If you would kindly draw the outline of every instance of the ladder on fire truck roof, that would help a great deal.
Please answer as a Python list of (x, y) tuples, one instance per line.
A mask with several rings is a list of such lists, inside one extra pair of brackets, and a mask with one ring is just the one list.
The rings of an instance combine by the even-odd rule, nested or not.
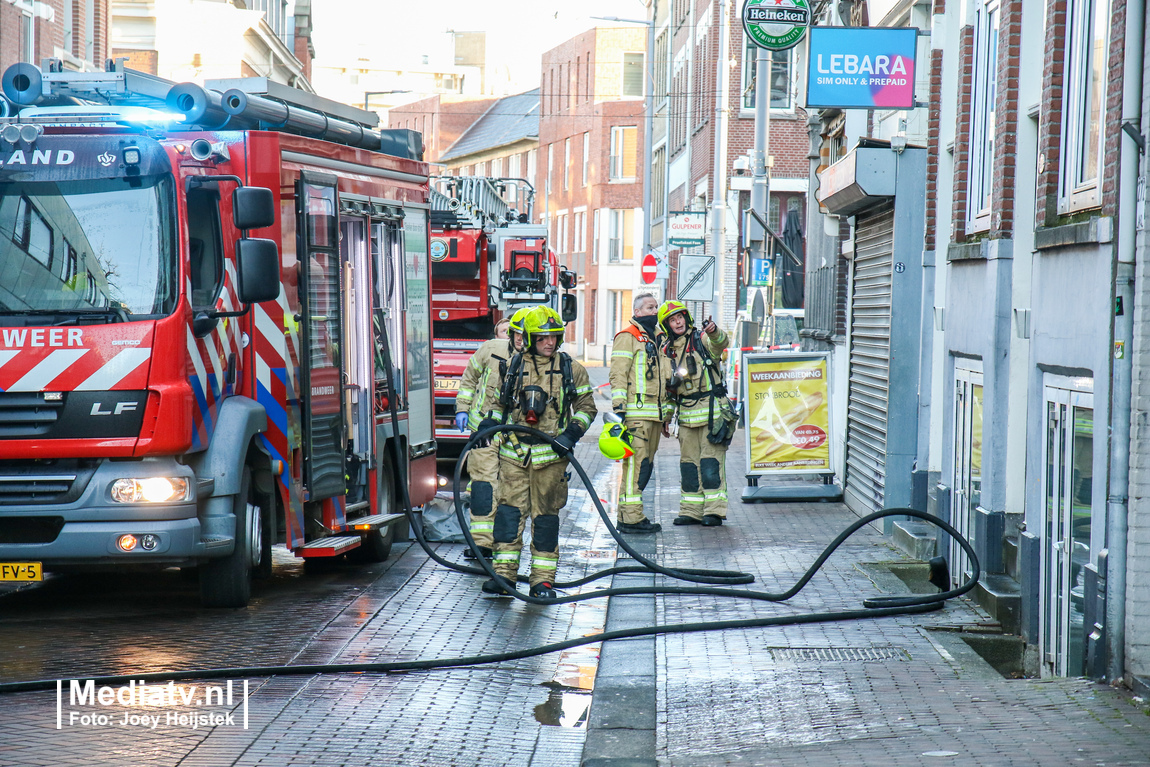
[(40, 67), (23, 62), (10, 66), (1, 77), (0, 122), (29, 122), (70, 124), (102, 122), (169, 124), (180, 130), (260, 130), (281, 131), (412, 159), (423, 159), (422, 135), (407, 129), (377, 129), (379, 115), (260, 77), (206, 81), (205, 87), (192, 83), (176, 83), (125, 67), (125, 57), (108, 61), (104, 72), (64, 71), (60, 59), (45, 59)]
[[(525, 179), (511, 178), (493, 178), (473, 176), (440, 176), (431, 178), (431, 204), (433, 224), (446, 228), (495, 228), (530, 221), (534, 199), (534, 188)], [(508, 201), (509, 194), (513, 196), (515, 203)], [(523, 209), (516, 209), (515, 204), (520, 205)]]

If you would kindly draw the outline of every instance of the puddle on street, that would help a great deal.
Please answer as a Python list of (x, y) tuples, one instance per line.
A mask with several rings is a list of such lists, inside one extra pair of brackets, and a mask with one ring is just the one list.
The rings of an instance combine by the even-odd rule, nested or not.
[(547, 701), (536, 706), (534, 710), (535, 719), (544, 725), (574, 728), (586, 728), (592, 696), (589, 692), (567, 688), (560, 685), (548, 684), (550, 691)]

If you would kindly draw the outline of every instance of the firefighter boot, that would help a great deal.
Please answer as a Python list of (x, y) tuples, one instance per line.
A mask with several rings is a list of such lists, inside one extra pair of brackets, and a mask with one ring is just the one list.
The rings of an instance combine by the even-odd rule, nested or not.
[(638, 534), (652, 534), (661, 531), (661, 524), (657, 523), (653, 523), (645, 517), (636, 523), (618, 523), (617, 528), (620, 532)]
[(499, 596), (510, 596), (511, 592), (507, 591), (496, 579), (489, 579), (483, 583), (481, 588), (484, 593)]
[(530, 587), (530, 596), (545, 599), (556, 599), (557, 595), (551, 584), (547, 582), (540, 582)]

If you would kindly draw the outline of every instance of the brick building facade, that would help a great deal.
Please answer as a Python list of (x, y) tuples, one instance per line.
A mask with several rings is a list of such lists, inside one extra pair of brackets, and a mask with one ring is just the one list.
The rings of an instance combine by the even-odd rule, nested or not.
[[(928, 48), (919, 47), (918, 114), (824, 110), (811, 121), (811, 166), (816, 173), (847, 153), (858, 137), (902, 136), (927, 148), (919, 397), (924, 423), (917, 468), (928, 467), (922, 507), (970, 534), (984, 574), (973, 594), (1009, 632), (1021, 635), (1025, 670), (1041, 676), (1088, 676), (1126, 683), (1144, 692), (1150, 673), (1150, 488), (1150, 443), (1144, 427), (1150, 407), (1150, 335), (1143, 328), (1142, 305), (1150, 298), (1145, 261), (1144, 130), (1150, 111), (1140, 85), (1148, 71), (1142, 54), (1146, 31), (1144, 8), (1132, 13), (1128, 0), (974, 0), (966, 4), (937, 0), (896, 7), (886, 19), (866, 19), (866, 2), (842, 4), (819, 23), (834, 24), (836, 11), (851, 7), (853, 25), (910, 26), (933, 31)], [(844, 356), (852, 337), (851, 239), (856, 220), (825, 221), (813, 210), (808, 255), (826, 265), (809, 271), (807, 345)], [(953, 578), (961, 580), (962, 561), (941, 535), (934, 550), (951, 560)], [(831, 366), (850, 377), (846, 361)]]
[[(667, 247), (663, 226), (667, 211), (708, 209), (709, 220), (716, 192), (714, 176), (717, 102), (717, 74), (715, 64), (720, 49), (719, 3), (702, 0), (686, 0), (672, 3), (653, 3), (656, 43), (656, 114), (665, 116), (666, 130), (656, 133), (653, 178), (662, 188), (653, 188), (652, 246), (669, 251), (672, 269), (668, 284), (662, 287), (670, 297), (676, 289), (675, 270), (680, 249)], [(725, 165), (728, 182), (724, 190), (726, 210), (723, 282), (726, 306), (704, 308), (730, 329), (739, 310), (747, 309), (750, 294), (738, 277), (743, 271), (740, 231), (742, 212), (750, 207), (750, 184), (749, 163), (754, 147), (754, 100), (758, 91), (754, 79), (755, 49), (748, 47), (739, 18), (741, 5), (732, 2), (726, 28), (729, 44), (730, 75), (728, 79)], [(801, 107), (799, 81), (803, 66), (801, 49), (775, 54), (772, 71), (769, 146), (771, 188), (768, 215), (772, 228), (781, 233), (788, 216), (795, 215), (805, 223), (807, 190), (807, 112)], [(686, 252), (712, 253), (714, 221), (708, 221), (708, 244)]]
[(0, 2), (0, 72), (21, 61), (39, 65), (44, 58), (58, 58), (64, 61), (65, 68), (74, 70), (101, 69), (109, 54), (108, 41), (110, 22), (110, 0), (36, 0), (32, 2)]
[(643, 92), (645, 33), (641, 28), (598, 28), (585, 32), (543, 54), (540, 99), (539, 160), (536, 173), (537, 196), (543, 202), (538, 219), (549, 225), (553, 247), (560, 261), (576, 271), (579, 280), (576, 292), (580, 315), (568, 339), (586, 359), (602, 359), (616, 332), (624, 327), (631, 315), (631, 301), (640, 286), (639, 269), (643, 245)]

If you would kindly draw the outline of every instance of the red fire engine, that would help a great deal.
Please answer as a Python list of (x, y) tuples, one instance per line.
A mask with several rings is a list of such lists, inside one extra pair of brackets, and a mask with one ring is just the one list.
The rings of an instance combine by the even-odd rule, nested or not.
[(441, 453), (457, 453), (469, 435), (459, 433), (454, 424), (455, 399), (465, 366), (481, 343), (493, 337), (496, 323), (523, 306), (548, 305), (560, 311), (566, 322), (575, 320), (575, 296), (559, 292), (575, 288), (576, 274), (563, 268), (548, 245), (546, 225), (531, 223), (535, 191), (525, 179), (446, 176), (432, 179), (431, 206), (432, 311), (434, 318), (434, 371), (436, 436)]
[(0, 564), (0, 580), (38, 580), (44, 571), (142, 566), (198, 568), (202, 602), (212, 606), (242, 606), (249, 600), (251, 574), (270, 574), (272, 540), (281, 540), (298, 556), (386, 559), (397, 526), (397, 483), (408, 481), (413, 505), (431, 500), (436, 488), (430, 355), (429, 182), (418, 133), (372, 130), (377, 116), (259, 78), (178, 85), (124, 68), (122, 60), (103, 73), (72, 73), (18, 63), (4, 72), (0, 146)]

